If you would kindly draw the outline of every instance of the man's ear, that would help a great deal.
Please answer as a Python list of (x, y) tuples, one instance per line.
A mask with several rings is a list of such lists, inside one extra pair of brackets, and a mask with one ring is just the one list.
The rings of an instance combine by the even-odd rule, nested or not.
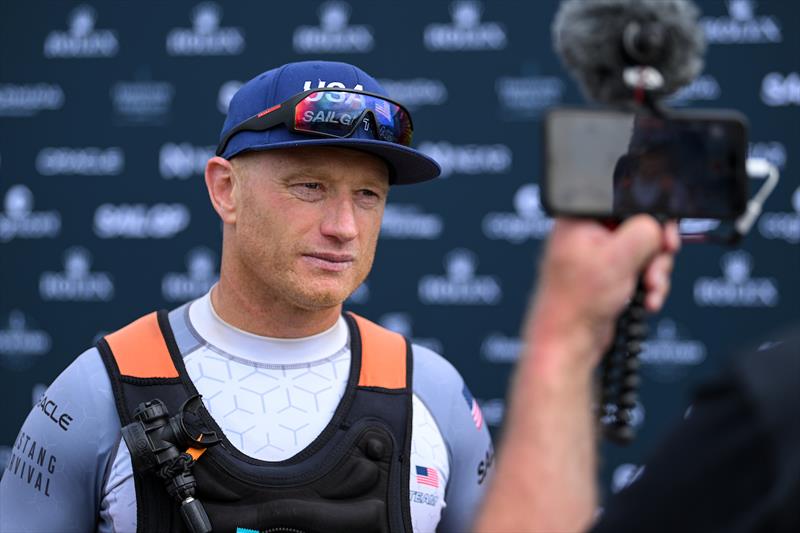
[(210, 199), (214, 208), (224, 223), (233, 225), (236, 221), (236, 195), (235, 193), (238, 182), (234, 174), (233, 167), (230, 161), (217, 156), (208, 160), (205, 171), (205, 180)]

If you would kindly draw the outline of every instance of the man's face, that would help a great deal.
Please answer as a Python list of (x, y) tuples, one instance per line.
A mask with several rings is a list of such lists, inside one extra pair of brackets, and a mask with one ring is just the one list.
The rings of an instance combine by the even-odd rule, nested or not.
[(388, 171), (384, 162), (376, 156), (348, 149), (329, 147), (306, 147), (244, 154), (231, 161), (237, 179), (235, 236), (237, 260), (250, 287), (293, 306), (309, 310), (325, 309), (341, 304), (363, 281), (371, 269), (389, 186)]

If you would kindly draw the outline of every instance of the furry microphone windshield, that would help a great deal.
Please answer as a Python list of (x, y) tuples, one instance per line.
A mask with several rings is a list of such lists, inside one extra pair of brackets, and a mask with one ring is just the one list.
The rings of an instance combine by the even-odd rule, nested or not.
[(552, 25), (554, 47), (564, 63), (581, 85), (586, 97), (602, 103), (624, 103), (632, 100), (633, 89), (623, 81), (623, 72), (630, 67), (654, 67), (663, 77), (663, 85), (652, 92), (653, 96), (662, 97), (691, 82), (702, 70), (705, 39), (697, 21), (699, 10), (690, 0), (566, 0), (561, 5)]

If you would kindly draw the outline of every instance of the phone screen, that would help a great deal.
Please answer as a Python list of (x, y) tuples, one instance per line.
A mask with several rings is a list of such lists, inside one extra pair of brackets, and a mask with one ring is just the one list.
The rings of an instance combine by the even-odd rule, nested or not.
[(702, 218), (733, 219), (740, 215), (745, 206), (747, 181), (745, 172), (746, 140), (744, 121), (735, 113), (704, 113), (695, 111), (663, 118), (617, 110), (559, 109), (549, 113), (545, 122), (545, 179), (543, 185), (545, 207), (553, 214), (583, 216), (622, 216), (643, 212), (675, 218)]

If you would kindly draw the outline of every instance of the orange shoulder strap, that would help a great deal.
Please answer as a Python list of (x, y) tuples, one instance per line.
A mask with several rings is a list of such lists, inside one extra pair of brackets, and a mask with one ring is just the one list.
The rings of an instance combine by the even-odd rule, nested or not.
[(384, 328), (364, 318), (353, 313), (349, 313), (355, 320), (361, 337), (361, 368), (358, 386), (367, 387), (377, 387), (391, 389), (406, 389), (406, 359), (407, 351), (405, 339), (399, 334)]
[(121, 375), (140, 378), (177, 378), (179, 374), (173, 362), (165, 340), (158, 323), (157, 314), (153, 312), (139, 319), (117, 331), (106, 336), (105, 339), (111, 350)]

